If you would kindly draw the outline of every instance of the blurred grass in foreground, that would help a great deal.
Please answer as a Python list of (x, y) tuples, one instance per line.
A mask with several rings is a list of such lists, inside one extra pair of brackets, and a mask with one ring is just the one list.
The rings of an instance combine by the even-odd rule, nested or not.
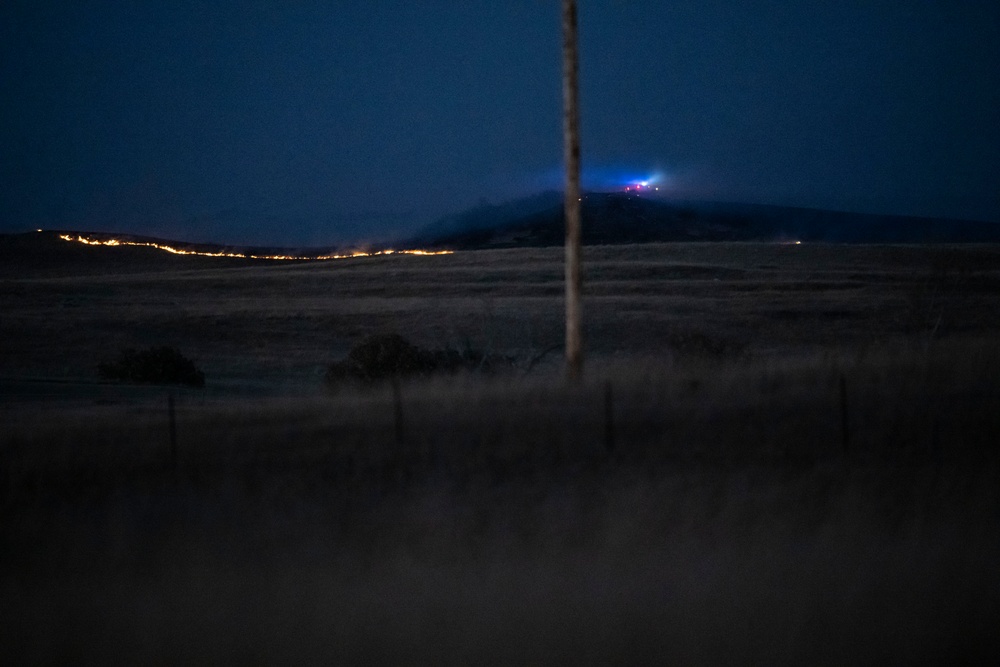
[[(1000, 532), (1000, 352), (992, 340), (951, 339), (931, 345), (689, 362), (614, 356), (592, 362), (584, 384), (567, 388), (557, 375), (441, 378), (402, 384), (398, 412), (389, 386), (295, 398), (230, 401), (183, 393), (178, 397), (178, 451), (170, 454), (165, 396), (81, 409), (29, 405), (7, 416), (0, 452), (3, 662), (329, 662), (783, 664), (939, 664), (983, 661), (1000, 649)], [(612, 387), (612, 441), (607, 424), (607, 383)]]

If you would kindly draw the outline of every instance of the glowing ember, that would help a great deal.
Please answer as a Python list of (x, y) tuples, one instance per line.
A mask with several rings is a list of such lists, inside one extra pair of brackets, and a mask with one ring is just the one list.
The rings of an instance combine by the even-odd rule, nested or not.
[(110, 246), (131, 246), (150, 247), (174, 254), (213, 257), (222, 257), (269, 260), (308, 261), (342, 259), (378, 256), (382, 255), (401, 254), (417, 255), (424, 256), (454, 254), (449, 250), (421, 250), (417, 249), (403, 250), (395, 250), (389, 249), (369, 252), (357, 251), (347, 254), (331, 254), (315, 256), (277, 255), (259, 255), (229, 252), (214, 252), (185, 250), (162, 244), (147, 242), (128, 241), (116, 239), (93, 239), (82, 236), (60, 235), (59, 238), (66, 241), (83, 243), (87, 245)]

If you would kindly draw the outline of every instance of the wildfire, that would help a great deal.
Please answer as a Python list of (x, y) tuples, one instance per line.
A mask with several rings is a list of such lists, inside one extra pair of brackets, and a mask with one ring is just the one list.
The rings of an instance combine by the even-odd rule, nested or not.
[(397, 254), (404, 254), (425, 256), (454, 254), (449, 250), (422, 250), (418, 249), (398, 250), (389, 249), (369, 252), (361, 251), (356, 251), (346, 254), (329, 254), (313, 256), (283, 255), (260, 255), (232, 252), (214, 252), (187, 250), (177, 248), (167, 245), (150, 242), (131, 241), (115, 239), (93, 239), (79, 235), (75, 236), (62, 234), (58, 237), (65, 241), (82, 243), (86, 245), (103, 246), (131, 246), (150, 247), (177, 255), (190, 255), (210, 257), (221, 257), (268, 260), (307, 261), (345, 259)]

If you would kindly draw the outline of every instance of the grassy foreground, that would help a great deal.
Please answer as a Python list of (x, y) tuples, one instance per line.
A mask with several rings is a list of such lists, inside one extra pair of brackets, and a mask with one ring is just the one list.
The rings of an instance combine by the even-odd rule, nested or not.
[[(4, 657), (35, 661), (252, 662), (624, 662), (833, 664), (878, 662), (926, 664), (985, 659), (998, 648), (995, 629), (1000, 621), (1000, 519), (997, 388), (1000, 359), (992, 348), (965, 348), (961, 357), (875, 353), (863, 360), (804, 359), (721, 367), (610, 366), (602, 369), (612, 388), (610, 425), (605, 382), (566, 389), (557, 378), (425, 381), (403, 385), (399, 412), (388, 388), (309, 399), (268, 399), (222, 407), (187, 393), (178, 399), (177, 454), (171, 452), (163, 400), (99, 408), (44, 424), (28, 409), (10, 426), (3, 451)], [(842, 430), (841, 377), (847, 378), (847, 440)]]
[[(10, 366), (19, 373), (67, 379), (60, 389), (24, 393), (12, 379), (0, 405), (4, 426), (0, 442), (0, 663), (318, 663), (979, 664), (998, 655), (1000, 616), (1000, 349), (996, 344), (996, 292), (991, 250), (979, 248), (952, 265), (908, 249), (816, 250), (810, 262), (782, 264), (784, 249), (744, 247), (734, 261), (717, 247), (680, 247), (680, 262), (612, 249), (594, 268), (591, 336), (594, 352), (583, 384), (567, 388), (555, 363), (496, 377), (459, 375), (327, 392), (305, 363), (321, 333), (314, 325), (320, 288), (340, 293), (344, 302), (325, 301), (354, 327), (386, 315), (416, 340), (430, 311), (441, 328), (468, 332), (475, 343), (530, 358), (547, 336), (548, 277), (499, 268), (493, 256), (449, 258), (452, 281), (399, 262), (401, 293), (373, 296), (372, 266), (207, 269), (94, 277), (74, 282), (43, 275), (0, 281), (9, 314), (21, 323), (12, 342), (29, 353)], [(207, 372), (206, 390), (175, 390), (176, 431), (171, 443), (166, 389), (84, 384), (73, 359), (96, 356), (94, 337), (117, 313), (124, 324), (115, 335), (131, 345), (159, 339), (194, 355)], [(233, 338), (273, 335), (277, 349), (300, 361), (282, 367), (268, 349), (237, 345), (220, 361), (210, 331), (176, 326), (213, 301)], [(482, 273), (492, 316), (464, 291)], [(261, 318), (257, 334), (239, 325), (249, 312)], [(61, 344), (56, 366), (41, 352)], [(526, 250), (522, 269), (539, 259)], [(300, 379), (280, 382), (282, 369)]]

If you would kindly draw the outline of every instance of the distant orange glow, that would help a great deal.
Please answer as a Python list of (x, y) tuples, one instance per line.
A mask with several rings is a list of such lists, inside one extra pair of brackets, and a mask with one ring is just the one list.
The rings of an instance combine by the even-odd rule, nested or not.
[(180, 249), (167, 245), (150, 242), (139, 242), (114, 239), (93, 239), (82, 236), (60, 235), (60, 239), (71, 242), (78, 242), (86, 245), (103, 246), (129, 246), (150, 247), (174, 254), (213, 257), (222, 257), (266, 260), (311, 261), (355, 258), (397, 254), (404, 254), (425, 256), (454, 254), (449, 250), (424, 250), (418, 249), (396, 250), (389, 249), (369, 252), (357, 251), (347, 254), (332, 254), (313, 256), (275, 255), (259, 255), (230, 252), (214, 252), (186, 250)]

